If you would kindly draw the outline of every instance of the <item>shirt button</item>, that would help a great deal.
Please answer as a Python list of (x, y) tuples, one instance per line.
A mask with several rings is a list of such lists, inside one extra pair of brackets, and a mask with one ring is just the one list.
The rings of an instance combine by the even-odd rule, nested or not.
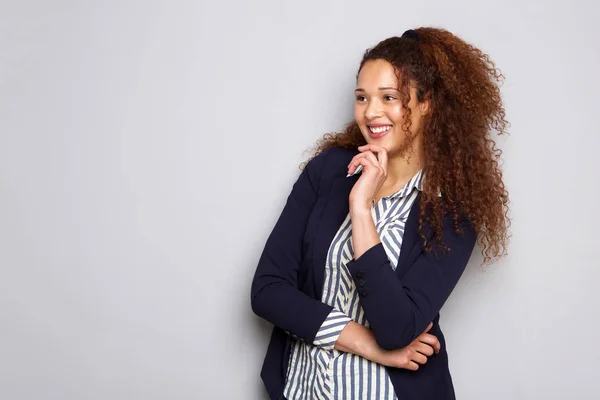
[(360, 278), (359, 285), (361, 288), (365, 286), (365, 283), (363, 279), (361, 279)]
[(363, 277), (362, 271), (358, 271), (356, 274), (356, 277), (360, 279), (361, 278)]

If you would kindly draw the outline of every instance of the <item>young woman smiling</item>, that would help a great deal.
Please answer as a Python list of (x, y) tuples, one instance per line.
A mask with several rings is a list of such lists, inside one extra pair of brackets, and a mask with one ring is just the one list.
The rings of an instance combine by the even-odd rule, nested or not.
[(502, 76), (488, 56), (445, 29), (419, 28), (385, 40), (365, 53), (358, 71), (354, 120), (343, 133), (326, 135), (318, 143), (315, 157), (306, 164), (265, 246), (252, 283), (251, 297), (253, 312), (275, 325), (261, 374), (271, 399), (364, 399), (439, 400), (455, 398), (442, 331), (439, 325), (439, 312), (465, 268), (477, 242), (486, 263), (506, 253), (508, 196), (498, 164), (499, 154), (489, 132), (504, 133), (507, 124), (498, 86)]

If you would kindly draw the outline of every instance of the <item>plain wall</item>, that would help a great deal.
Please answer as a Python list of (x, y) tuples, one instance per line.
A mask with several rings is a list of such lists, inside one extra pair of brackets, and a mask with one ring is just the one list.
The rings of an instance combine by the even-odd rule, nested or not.
[(266, 399), (259, 374), (271, 326), (253, 315), (249, 303), (250, 282), (261, 251), (311, 145), (325, 132), (338, 131), (351, 119), (356, 68), (364, 50), (383, 39), (421, 25), (443, 26), (489, 53), (506, 76), (503, 92), (511, 136), (497, 140), (504, 153), (505, 182), (511, 194), (512, 238), (508, 257), (484, 270), (477, 252), (441, 314), (458, 399), (597, 399), (600, 357), (598, 230), (600, 224), (598, 151), (600, 6), (591, 1), (558, 2), (390, 1), (106, 1), (2, 1), (0, 5), (0, 398), (9, 400), (40, 399)]

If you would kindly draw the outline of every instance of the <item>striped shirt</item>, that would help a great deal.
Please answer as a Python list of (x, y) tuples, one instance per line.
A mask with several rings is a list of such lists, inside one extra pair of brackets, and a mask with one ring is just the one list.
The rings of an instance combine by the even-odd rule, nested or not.
[[(328, 252), (325, 269), (325, 277), (322, 301), (334, 308), (320, 328), (312, 345), (293, 339), (283, 397), (290, 400), (307, 400), (311, 399), (396, 400), (397, 398), (385, 367), (357, 355), (343, 352), (333, 349), (337, 339), (348, 322), (352, 320), (369, 328), (369, 324), (362, 309), (354, 282), (345, 264), (353, 259), (351, 220), (349, 214), (335, 235)], [(411, 208), (422, 186), (422, 169), (399, 191), (382, 199), (372, 207), (371, 212), (380, 239), (394, 270), (399, 257), (405, 225)]]

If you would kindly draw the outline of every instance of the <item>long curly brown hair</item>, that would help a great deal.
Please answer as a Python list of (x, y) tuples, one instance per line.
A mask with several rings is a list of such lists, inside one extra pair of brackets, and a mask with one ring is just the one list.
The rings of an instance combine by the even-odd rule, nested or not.
[[(388, 38), (365, 52), (359, 70), (369, 60), (386, 60), (395, 67), (402, 95), (402, 103), (405, 110), (403, 128), (410, 140), (409, 84), (416, 84), (418, 101), (430, 100), (430, 111), (424, 119), (422, 129), (425, 178), (420, 208), (429, 212), (421, 213), (419, 231), (424, 240), (423, 224), (430, 224), (444, 249), (449, 250), (444, 243), (442, 228), (444, 215), (452, 213), (455, 231), (459, 232), (459, 221), (464, 217), (474, 225), (484, 264), (505, 255), (509, 236), (507, 230), (509, 223), (508, 212), (509, 196), (502, 179), (502, 173), (499, 163), (501, 152), (491, 137), (492, 133), (505, 134), (508, 123), (506, 119), (499, 88), (504, 78), (488, 55), (446, 30), (428, 27), (408, 31), (400, 37)], [(326, 134), (316, 143), (315, 155), (332, 146), (353, 149), (367, 143), (354, 121), (348, 125), (344, 132)], [(426, 240), (426, 249), (432, 249)]]

